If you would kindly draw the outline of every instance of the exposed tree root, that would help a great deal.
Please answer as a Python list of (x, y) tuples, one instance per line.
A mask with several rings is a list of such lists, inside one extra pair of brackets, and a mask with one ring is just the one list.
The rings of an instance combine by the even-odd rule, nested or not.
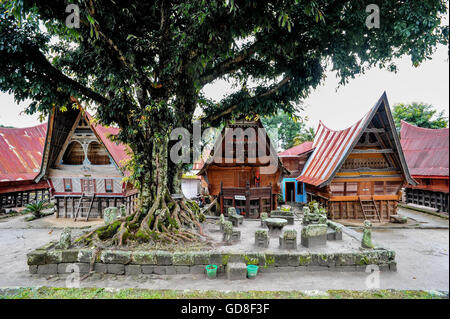
[(195, 202), (184, 199), (173, 200), (167, 189), (159, 192), (150, 208), (146, 212), (139, 208), (134, 214), (127, 216), (123, 216), (107, 225), (101, 226), (78, 238), (77, 241), (89, 244), (93, 244), (97, 247), (103, 247), (106, 240), (111, 240), (112, 244), (120, 246), (126, 245), (128, 241), (136, 241), (142, 243), (153, 241), (163, 241), (172, 244), (176, 244), (182, 242), (194, 242), (199, 241), (202, 237), (207, 238), (203, 231), (201, 223), (205, 218), (199, 207)]

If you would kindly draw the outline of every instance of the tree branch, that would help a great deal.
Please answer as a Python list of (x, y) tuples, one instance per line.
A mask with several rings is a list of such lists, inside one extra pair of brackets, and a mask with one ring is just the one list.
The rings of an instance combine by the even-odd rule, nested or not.
[[(287, 76), (283, 78), (283, 79), (270, 89), (260, 95), (254, 96), (245, 100), (252, 100), (260, 98), (267, 98), (272, 95), (276, 93), (281, 88), (287, 84), (290, 80), (292, 76)], [(221, 112), (217, 114), (207, 118), (206, 122), (210, 123), (213, 122), (221, 117), (226, 115), (234, 111), (243, 101), (240, 101), (240, 102), (233, 105), (225, 109), (226, 110), (218, 111)]]
[(205, 72), (200, 78), (200, 83), (202, 86), (213, 81), (219, 77), (236, 70), (250, 57), (251, 57), (256, 50), (257, 43), (259, 42), (255, 42), (249, 47), (245, 49), (238, 53), (235, 57), (227, 59), (220, 64), (213, 68)]

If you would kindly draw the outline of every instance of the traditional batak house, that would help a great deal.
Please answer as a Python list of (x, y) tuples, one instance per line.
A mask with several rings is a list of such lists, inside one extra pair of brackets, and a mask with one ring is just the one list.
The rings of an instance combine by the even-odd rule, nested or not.
[(24, 128), (4, 128), (0, 127), (0, 209), (14, 207), (22, 207), (33, 201), (49, 198), (49, 185), (46, 180), (35, 184), (34, 179), (39, 172), (47, 129), (47, 124), (43, 124), (32, 127)]
[(208, 185), (209, 194), (218, 198), (220, 205), (220, 211), (226, 215), (228, 207), (235, 207), (238, 212), (248, 218), (258, 218), (261, 212), (267, 212), (277, 208), (277, 195), (281, 192), (280, 183), (283, 175), (290, 173), (283, 165), (278, 157), (262, 124), (257, 116), (251, 120), (238, 120), (227, 124), (217, 139), (214, 148), (211, 152), (209, 157), (198, 174), (204, 178)]
[(405, 185), (405, 193), (406, 202), (434, 208), (442, 212), (449, 212), (449, 128), (437, 129), (433, 129), (421, 128), (402, 121), (400, 134), (401, 138), (401, 143), (409, 170), (412, 176), (419, 184), (415, 186), (413, 185)]
[(290, 175), (284, 177), (281, 183), (281, 187), (282, 197), (285, 202), (307, 203), (306, 188), (304, 183), (296, 180), (296, 178), (300, 175), (309, 156), (313, 152), (312, 142), (305, 142), (301, 144), (293, 147), (277, 154), (285, 167), (290, 171)]
[(385, 92), (373, 108), (359, 121), (347, 129), (336, 131), (327, 128), (323, 123), (319, 124), (313, 144), (314, 149), (297, 181), (305, 183), (308, 195), (308, 200), (314, 199), (320, 202), (328, 209), (329, 217), (333, 219), (366, 219), (378, 221), (389, 221), (391, 215), (396, 214), (398, 201), (401, 197), (401, 189), (404, 184), (416, 185), (415, 180), (410, 176), (393, 120)]
[(118, 128), (104, 127), (93, 122), (90, 115), (80, 108), (71, 108), (63, 112), (56, 108), (50, 115), (42, 160), (39, 173), (35, 179), (37, 183), (48, 180), (52, 194), (57, 204), (57, 210), (56, 217), (82, 218), (86, 220), (91, 217), (102, 217), (102, 210), (107, 207), (117, 207), (124, 205), (129, 213), (134, 207), (134, 200), (137, 196), (137, 192), (132, 188), (131, 184), (122, 182), (125, 173), (120, 169), (128, 158), (126, 145), (114, 143), (108, 136), (118, 134)]

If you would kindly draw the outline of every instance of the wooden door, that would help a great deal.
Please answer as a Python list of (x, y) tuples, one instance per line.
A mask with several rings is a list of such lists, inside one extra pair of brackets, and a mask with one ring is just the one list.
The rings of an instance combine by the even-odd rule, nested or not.
[(365, 181), (358, 183), (358, 195), (361, 197), (371, 197), (373, 194), (373, 182)]

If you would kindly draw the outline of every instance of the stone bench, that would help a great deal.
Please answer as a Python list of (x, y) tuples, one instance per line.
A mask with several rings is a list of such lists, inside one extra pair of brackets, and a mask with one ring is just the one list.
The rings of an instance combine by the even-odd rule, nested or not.
[(246, 279), (247, 277), (247, 267), (245, 263), (228, 263), (226, 269), (227, 280), (239, 280)]
[(343, 225), (332, 221), (329, 221), (328, 219), (327, 224), (328, 227), (327, 232), (327, 240), (342, 240), (342, 231)]
[(328, 229), (326, 224), (311, 224), (303, 227), (301, 233), (301, 245), (307, 248), (325, 246), (327, 239), (327, 229)]
[(267, 228), (262, 230), (257, 230), (255, 233), (255, 246), (257, 247), (268, 248), (269, 244), (269, 240), (270, 240)]
[(279, 236), (279, 245), (281, 249), (297, 249), (297, 231), (295, 230), (285, 230), (282, 235)]

